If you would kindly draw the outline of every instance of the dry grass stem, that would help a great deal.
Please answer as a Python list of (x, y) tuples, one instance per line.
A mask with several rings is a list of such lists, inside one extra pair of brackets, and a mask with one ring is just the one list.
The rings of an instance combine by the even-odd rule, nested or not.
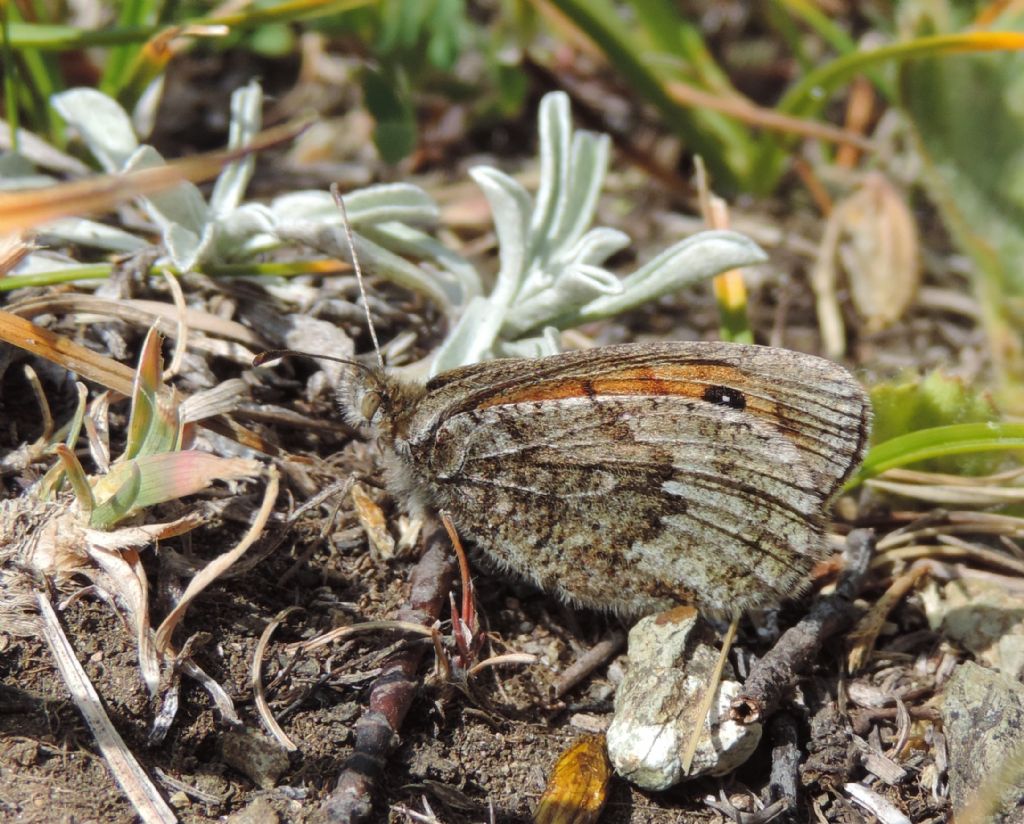
[(273, 714), (266, 699), (262, 677), (262, 664), (266, 649), (273, 634), (289, 615), (302, 609), (294, 606), (281, 611), (270, 621), (261, 634), (253, 654), (253, 660), (251, 672), (251, 685), (253, 689), (255, 704), (260, 717), (266, 729), (287, 751), (293, 752), (299, 748), (289, 737), (280, 726)]
[(160, 795), (111, 722), (96, 691), (78, 660), (46, 595), (37, 592), (37, 601), (43, 634), (53, 655), (58, 669), (75, 703), (92, 731), (98, 746), (112, 773), (140, 817), (147, 824), (174, 824), (178, 818)]
[(212, 561), (191, 580), (185, 591), (175, 606), (162, 622), (155, 635), (155, 643), (158, 650), (164, 653), (170, 649), (172, 633), (183, 618), (193, 599), (235, 563), (261, 535), (272, 512), (279, 488), (279, 474), (275, 467), (271, 466), (268, 471), (268, 481), (262, 505), (247, 533), (235, 547)]

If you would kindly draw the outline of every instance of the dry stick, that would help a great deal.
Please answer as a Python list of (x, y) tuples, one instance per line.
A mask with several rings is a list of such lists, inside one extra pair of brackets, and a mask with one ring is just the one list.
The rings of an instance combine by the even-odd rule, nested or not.
[[(316, 820), (334, 823), (357, 824), (371, 820), (373, 790), (388, 756), (396, 745), (402, 722), (420, 685), (417, 673), (426, 646), (415, 645), (394, 654), (385, 661), (380, 674), (371, 689), (368, 707), (355, 726), (356, 742), (335, 789), (317, 813)], [(409, 604), (395, 616), (400, 620), (429, 626), (437, 620), (452, 584), (454, 566), (442, 531), (435, 529), (426, 538), (426, 549), (410, 576)]]
[(796, 805), (799, 789), (799, 774), (798, 770), (801, 756), (798, 740), (798, 732), (795, 720), (789, 713), (781, 712), (772, 717), (769, 727), (772, 741), (771, 770), (767, 791), (769, 798), (762, 799), (767, 803), (786, 800), (786, 809), (791, 809)]
[(553, 687), (553, 691), (556, 698), (561, 699), (594, 671), (605, 663), (620, 651), (625, 646), (626, 636), (622, 631), (613, 631), (609, 637), (601, 641), (585, 653), (560, 674)]
[(851, 625), (862, 611), (852, 603), (862, 584), (875, 544), (875, 536), (873, 530), (854, 530), (847, 538), (846, 558), (847, 564), (840, 576), (834, 594), (819, 599), (806, 617), (795, 626), (785, 632), (772, 649), (754, 666), (739, 695), (732, 703), (731, 718), (741, 723), (753, 723), (771, 715), (779, 705), (783, 692), (788, 688), (796, 675), (807, 667), (821, 648), (825, 640)]

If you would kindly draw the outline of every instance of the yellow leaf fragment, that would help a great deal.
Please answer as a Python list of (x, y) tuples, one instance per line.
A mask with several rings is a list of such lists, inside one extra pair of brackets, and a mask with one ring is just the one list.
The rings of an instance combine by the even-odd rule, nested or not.
[(534, 816), (534, 824), (594, 824), (598, 819), (604, 806), (611, 774), (611, 766), (607, 756), (605, 736), (600, 734), (583, 736), (564, 752), (552, 770), (548, 783)]
[(354, 483), (351, 492), (351, 496), (356, 509), (356, 514), (374, 549), (382, 559), (387, 560), (393, 557), (395, 553), (395, 541), (387, 529), (386, 519), (382, 510), (369, 496), (364, 487), (358, 483)]

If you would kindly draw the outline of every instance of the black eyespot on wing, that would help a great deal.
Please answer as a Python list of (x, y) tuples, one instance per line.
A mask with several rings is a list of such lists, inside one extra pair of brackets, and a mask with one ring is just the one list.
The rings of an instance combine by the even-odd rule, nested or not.
[(739, 390), (724, 386), (718, 385), (713, 385), (706, 388), (703, 395), (703, 400), (710, 403), (740, 410), (746, 408), (746, 400), (744, 394)]

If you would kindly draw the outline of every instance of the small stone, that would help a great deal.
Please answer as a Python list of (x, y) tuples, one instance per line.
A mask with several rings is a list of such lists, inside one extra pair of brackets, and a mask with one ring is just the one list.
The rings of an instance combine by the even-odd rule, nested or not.
[(728, 719), (730, 704), (741, 688), (727, 664), (688, 775), (683, 774), (681, 758), (692, 732), (693, 716), (697, 713), (720, 654), (714, 645), (715, 634), (694, 608), (682, 607), (641, 620), (629, 633), (628, 667), (616, 695), (614, 716), (607, 733), (608, 753), (617, 774), (646, 790), (664, 790), (684, 780), (706, 775), (726, 775), (747, 760), (761, 739), (760, 724), (740, 725)]
[(571, 717), (569, 722), (572, 727), (581, 731), (593, 734), (603, 733), (607, 728), (607, 721), (605, 717), (584, 713), (576, 713)]
[(225, 824), (278, 824), (280, 819), (278, 814), (274, 809), (269, 800), (264, 797), (258, 797), (243, 809), (231, 815), (225, 820)]
[(936, 629), (941, 628), (943, 637), (951, 639), (972, 653), (978, 661), (1020, 680), (1024, 674), (1024, 599), (989, 581), (969, 579), (954, 580), (940, 587), (936, 583), (925, 589), (922, 594), (929, 623)]
[(223, 738), (222, 753), (225, 763), (245, 775), (258, 786), (264, 789), (272, 789), (282, 774), (289, 768), (290, 764), (287, 753), (276, 741), (252, 730), (227, 732)]
[[(1024, 726), (1024, 685), (1009, 676), (966, 661), (958, 667), (945, 686), (941, 711), (948, 752), (948, 776), (950, 796), (955, 810), (962, 809), (977, 788), (999, 773), (1002, 768), (1020, 758), (1022, 737), (1021, 730)], [(1007, 779), (1017, 783), (1000, 788), (998, 809), (990, 821), (1018, 824), (1024, 821), (1024, 787), (1018, 770), (1006, 775)]]

